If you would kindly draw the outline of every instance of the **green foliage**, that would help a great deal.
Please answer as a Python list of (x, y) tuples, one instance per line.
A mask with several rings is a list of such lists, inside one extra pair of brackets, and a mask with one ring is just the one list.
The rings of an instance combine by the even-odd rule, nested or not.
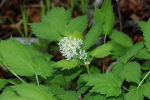
[[(147, 22), (138, 22), (143, 32), (144, 36), (144, 42), (139, 42), (134, 44), (131, 38), (127, 35), (122, 32), (113, 29), (115, 19), (112, 7), (111, 0), (105, 0), (104, 4), (102, 5), (101, 9), (95, 8), (95, 23), (88, 31), (88, 16), (86, 15), (79, 16), (72, 18), (72, 14), (73, 7), (67, 10), (61, 7), (55, 7), (49, 8), (50, 5), (47, 5), (47, 10), (50, 10), (46, 14), (42, 13), (42, 21), (37, 23), (30, 24), (32, 29), (33, 33), (40, 38), (39, 43), (34, 43), (30, 45), (24, 45), (20, 43), (16, 40), (12, 38), (8, 40), (2, 40), (0, 43), (0, 64), (2, 69), (6, 66), (6, 72), (12, 77), (8, 77), (8, 79), (0, 79), (0, 89), (2, 92), (0, 95), (0, 100), (69, 100), (136, 100), (144, 100), (145, 98), (150, 99), (150, 66), (150, 49), (149, 32), (150, 20)], [(85, 11), (89, 0), (81, 0), (83, 9), (81, 9)], [(100, 44), (101, 34), (105, 34), (104, 43), (105, 44), (97, 45), (99, 42)], [(27, 22), (27, 16), (23, 12), (23, 20)], [(25, 33), (27, 36), (27, 23), (24, 23), (25, 27)], [(84, 32), (88, 34), (84, 38), (83, 34)], [(106, 35), (110, 36), (106, 40)], [(74, 0), (73, 2), (79, 3)], [(46, 1), (49, 3), (49, 0)]]
[(118, 59), (119, 62), (126, 63), (130, 58), (136, 56), (134, 55), (138, 54), (139, 51), (143, 49), (144, 45), (143, 42), (138, 42), (140, 43), (137, 43), (131, 47), (126, 51), (124, 55), (119, 58)]
[(65, 69), (70, 69), (78, 66), (79, 65), (79, 61), (77, 60), (70, 60), (72, 61), (65, 60), (61, 60), (57, 62), (52, 65), (56, 67), (61, 67), (63, 71)]
[(35, 35), (48, 40), (51, 41), (55, 41), (59, 40), (62, 36), (64, 32), (69, 32), (76, 31), (83, 32), (87, 26), (88, 20), (87, 21), (87, 16), (80, 16), (74, 19), (71, 19), (71, 10), (65, 10), (64, 8), (54, 7), (44, 16), (42, 16), (42, 22), (36, 23), (34, 23), (30, 24), (32, 29), (33, 34), (35, 34)]
[(125, 100), (144, 100), (144, 96), (149, 98), (150, 100), (150, 86), (149, 88), (150, 84), (149, 82), (144, 84), (141, 86), (141, 87), (130, 90), (125, 96)]
[(97, 58), (103, 58), (111, 54), (111, 51), (113, 47), (111, 43), (106, 43), (108, 44), (104, 44), (100, 46), (99, 46), (90, 52), (90, 56), (91, 55)]
[(33, 84), (29, 84), (25, 83), (23, 84), (17, 85), (10, 88), (4, 91), (0, 97), (1, 100), (9, 100), (11, 97), (11, 100), (56, 100), (48, 90), (47, 88), (49, 87), (41, 86), (37, 86)]
[(141, 74), (140, 68), (141, 68), (140, 64), (136, 62), (128, 62), (130, 63), (122, 64), (123, 63), (115, 64), (113, 67), (113, 71), (123, 82), (125, 80), (129, 82), (134, 82), (139, 83)]
[(95, 22), (97, 23), (102, 22), (103, 24), (103, 34), (108, 35), (109, 33), (110, 35), (113, 29), (115, 20), (115, 16), (113, 12), (113, 8), (111, 2), (111, 0), (105, 0), (104, 4), (103, 4), (101, 9), (99, 11), (99, 9), (95, 7)]
[(7, 86), (8, 81), (4, 79), (0, 79), (0, 90), (5, 87), (6, 84)]
[(92, 93), (88, 93), (87, 96), (86, 94), (83, 100), (123, 100), (123, 98), (121, 97), (112, 97), (106, 98), (104, 95)]
[[(32, 76), (36, 74), (36, 75), (40, 75), (45, 78), (48, 76), (50, 76), (52, 72), (52, 67), (50, 66), (50, 62), (48, 61), (47, 56), (46, 56), (39, 52), (29, 47), (26, 47), (18, 42), (18, 41), (12, 38), (8, 41), (2, 41), (0, 44), (0, 53), (2, 57), (3, 64), (6, 65), (7, 68), (13, 71), (17, 74), (23, 76)], [(15, 60), (14, 58), (15, 56)]]
[(97, 41), (101, 38), (99, 37), (102, 32), (102, 26), (99, 24), (97, 24), (93, 26), (92, 27), (85, 37), (82, 48), (85, 50), (87, 50), (92, 46), (95, 44), (97, 43), (95, 42), (99, 42)]
[(150, 53), (146, 50), (148, 49), (143, 48), (145, 49), (143, 49), (138, 52), (139, 53), (135, 55), (136, 58), (143, 59), (150, 59)]
[(120, 89), (122, 82), (122, 81), (116, 77), (113, 73), (109, 73), (105, 74), (100, 74), (86, 75), (82, 76), (82, 79), (86, 81), (88, 83), (85, 85), (92, 86), (94, 87), (89, 91), (91, 92), (95, 92), (99, 93), (104, 94), (107, 96), (105, 97), (113, 96), (117, 97), (118, 96), (121, 94), (121, 87)]
[(145, 45), (149, 52), (150, 52), (150, 38), (149, 40), (150, 36), (150, 23), (141, 21), (138, 22), (138, 23), (141, 28), (143, 32), (144, 40)]
[(124, 33), (117, 31), (118, 30), (113, 30), (112, 34), (110, 35), (110, 39), (112, 39), (112, 41), (121, 45), (128, 48), (129, 46), (130, 48), (133, 44), (133, 43), (130, 37)]

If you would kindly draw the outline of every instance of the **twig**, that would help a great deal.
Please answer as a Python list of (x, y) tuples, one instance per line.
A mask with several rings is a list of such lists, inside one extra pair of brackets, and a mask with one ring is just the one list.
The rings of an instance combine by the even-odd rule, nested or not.
[(144, 77), (140, 83), (139, 84), (137, 88), (139, 88), (142, 84), (144, 80), (145, 80), (150, 73), (150, 70)]
[(38, 87), (40, 85), (39, 82), (38, 75), (35, 75)]
[(120, 7), (118, 2), (120, 1), (116, 0), (118, 13), (119, 18), (120, 30), (122, 33), (122, 21), (121, 14)]
[(2, 7), (5, 2), (5, 0), (2, 0), (0, 4), (0, 9)]

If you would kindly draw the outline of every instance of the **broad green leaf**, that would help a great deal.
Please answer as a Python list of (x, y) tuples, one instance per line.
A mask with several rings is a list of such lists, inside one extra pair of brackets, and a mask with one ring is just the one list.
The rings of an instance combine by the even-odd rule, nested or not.
[(27, 46), (25, 46), (20, 43), (16, 40), (12, 38), (8, 41), (2, 41), (0, 44), (0, 49), (1, 47), (0, 53), (2, 57), (2, 60), (4, 64), (7, 68), (11, 70), (17, 74), (23, 76), (32, 76), (36, 74), (36, 75), (40, 75), (45, 78), (51, 75), (53, 70), (52, 69), (49, 59), (51, 58), (45, 54), (43, 54), (39, 52), (34, 49)]
[(32, 29), (32, 33), (39, 37), (44, 38), (42, 39), (46, 39), (50, 41), (57, 41), (63, 37), (61, 36), (63, 36), (67, 35), (63, 33), (68, 32), (70, 32), (72, 34), (73, 31), (77, 31), (81, 32), (81, 34), (83, 33), (86, 28), (88, 24), (88, 20), (87, 16), (80, 16), (73, 19), (71, 19), (71, 10), (66, 10), (62, 7), (54, 7), (49, 11), (48, 11), (46, 15), (42, 16), (42, 22), (35, 23), (31, 23), (30, 25)]
[(116, 59), (122, 56), (122, 54), (123, 56), (125, 51), (126, 53), (127, 48), (126, 48), (119, 44), (111, 41), (109, 42), (111, 43), (113, 47), (111, 51), (112, 51), (112, 59)]
[(107, 35), (110, 34), (111, 34), (113, 27), (114, 27), (115, 17), (113, 10), (113, 7), (111, 3), (111, 0), (106, 0), (102, 6), (102, 7), (99, 11), (96, 7), (95, 10), (95, 21), (96, 23), (103, 22), (103, 33)]
[(34, 100), (29, 98), (23, 97), (21, 97), (16, 94), (11, 87), (8, 87), (5, 89), (4, 90), (0, 96), (0, 100)]
[(19, 96), (28, 98), (32, 100), (55, 100), (55, 99), (52, 95), (48, 90), (48, 87), (43, 86), (39, 86), (32, 84), (28, 84), (24, 83), (24, 84), (14, 86), (13, 89), (17, 92), (15, 93), (19, 94)]
[(0, 90), (5, 87), (6, 84), (7, 86), (8, 81), (4, 79), (0, 79)]
[(81, 76), (83, 80), (84, 80), (88, 83), (85, 85), (89, 86), (93, 86), (93, 87), (90, 91), (90, 92), (94, 92), (104, 94), (107, 96), (105, 97), (114, 96), (116, 97), (120, 95), (122, 91), (121, 89), (122, 81), (116, 77), (113, 73), (108, 73), (106, 74), (97, 74), (87, 75)]
[(33, 65), (32, 60), (30, 56), (23, 45), (18, 42), (18, 41), (13, 39), (12, 37), (9, 41), (2, 41), (0, 44), (0, 52), (4, 65), (7, 65), (7, 67), (14, 71), (17, 74), (23, 76), (32, 76), (33, 74)]
[(150, 82), (148, 82), (146, 83), (141, 86), (143, 93), (143, 95), (149, 98), (150, 100)]
[(116, 31), (118, 30), (113, 30), (112, 34), (110, 35), (110, 39), (112, 39), (112, 41), (121, 45), (128, 48), (129, 46), (130, 48), (133, 44), (133, 43), (130, 37), (126, 34), (122, 32)]
[(102, 26), (99, 24), (97, 24), (93, 26), (92, 27), (85, 37), (82, 48), (85, 50), (87, 50), (92, 46), (97, 43), (100, 38), (101, 37), (99, 37), (102, 32)]
[(126, 51), (124, 55), (117, 59), (119, 62), (125, 63), (132, 57), (133, 57), (140, 52), (141, 48), (142, 50), (144, 46), (143, 42), (138, 42), (140, 43), (137, 43), (131, 47)]
[(148, 49), (143, 48), (145, 49), (143, 49), (140, 51), (139, 52), (139, 53), (135, 55), (136, 58), (143, 59), (150, 59), (150, 53), (146, 50)]
[(63, 69), (61, 70), (68, 69), (69, 69), (79, 66), (79, 61), (77, 60), (69, 60), (71, 61), (65, 60), (61, 60), (56, 62), (52, 65), (55, 67), (59, 67)]
[(62, 100), (80, 100), (78, 98), (78, 94), (76, 92), (72, 91), (66, 91), (62, 92), (62, 93), (57, 95), (57, 97), (61, 99)]
[(125, 100), (144, 100), (144, 96), (148, 97), (150, 100), (150, 83), (148, 82), (142, 85), (138, 88), (132, 89), (125, 95)]
[(99, 46), (90, 52), (90, 56), (91, 55), (97, 58), (103, 58), (111, 54), (111, 51), (113, 47), (111, 43), (106, 43), (108, 44), (104, 44), (100, 46)]
[(32, 33), (41, 38), (46, 39), (50, 41), (57, 41), (60, 37), (61, 39), (61, 37), (58, 30), (56, 28), (52, 27), (49, 27), (51, 26), (47, 23), (43, 23), (42, 22), (38, 23), (34, 23), (30, 24), (30, 25), (32, 29)]
[(78, 31), (82, 33), (83, 35), (83, 33), (87, 27), (88, 25), (88, 20), (87, 16), (81, 16), (74, 18), (70, 20), (68, 25), (67, 26), (67, 31), (71, 32), (74, 31)]
[(141, 21), (138, 21), (138, 23), (141, 28), (143, 32), (144, 40), (145, 45), (149, 52), (150, 52), (150, 23)]
[(125, 64), (118, 63), (120, 64), (115, 64), (113, 68), (113, 72), (123, 81), (125, 80), (129, 82), (134, 82), (139, 83), (141, 74), (140, 66), (141, 67), (139, 63), (135, 62), (130, 62)]
[(142, 93), (140, 89), (132, 89), (134, 90), (130, 90), (125, 96), (125, 99), (123, 100), (144, 100), (144, 95), (143, 97)]

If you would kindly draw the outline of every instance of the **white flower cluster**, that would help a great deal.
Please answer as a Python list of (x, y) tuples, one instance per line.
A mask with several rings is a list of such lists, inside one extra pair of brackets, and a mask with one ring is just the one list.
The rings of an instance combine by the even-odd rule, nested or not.
[(63, 56), (66, 56), (64, 57), (68, 60), (75, 59), (79, 57), (79, 59), (86, 60), (87, 56), (87, 53), (85, 52), (86, 51), (81, 49), (81, 45), (83, 44), (83, 40), (82, 40), (78, 38), (74, 38), (76, 37), (72, 38), (71, 36), (69, 37), (65, 37), (61, 40), (60, 41), (58, 45), (59, 45), (60, 51), (61, 52)]

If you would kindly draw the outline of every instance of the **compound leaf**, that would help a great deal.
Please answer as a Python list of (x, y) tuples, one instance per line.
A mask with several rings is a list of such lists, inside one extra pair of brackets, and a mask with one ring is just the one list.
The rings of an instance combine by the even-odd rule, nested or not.
[(124, 64), (118, 63), (120, 64), (115, 64), (113, 68), (113, 71), (123, 82), (125, 79), (129, 82), (134, 82), (139, 83), (141, 74), (141, 70), (140, 69), (141, 67), (139, 63), (137, 62), (131, 62)]
[(106, 74), (99, 74), (87, 75), (81, 76), (83, 80), (87, 81), (87, 84), (85, 85), (92, 86), (94, 87), (89, 91), (91, 92), (95, 92), (99, 93), (104, 94), (107, 96), (105, 97), (114, 96), (116, 97), (120, 95), (122, 91), (121, 89), (122, 81), (118, 78), (112, 73), (108, 73)]

